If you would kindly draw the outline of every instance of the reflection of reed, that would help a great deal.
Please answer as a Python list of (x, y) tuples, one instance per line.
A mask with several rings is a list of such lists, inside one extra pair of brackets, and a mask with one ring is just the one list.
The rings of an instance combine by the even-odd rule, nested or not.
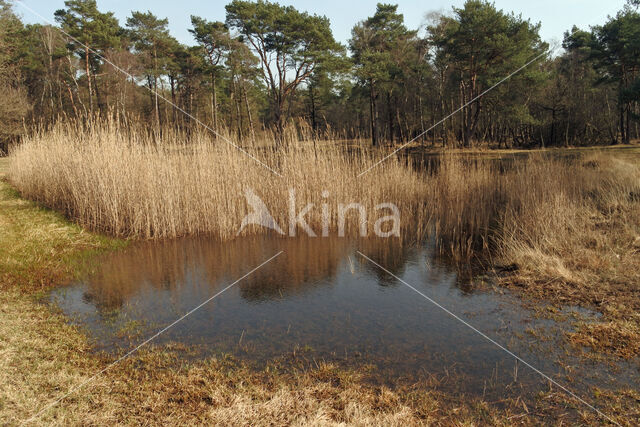
[(238, 286), (242, 297), (251, 300), (271, 299), (301, 292), (311, 286), (316, 286), (323, 280), (335, 277), (340, 264), (356, 247), (380, 260), (394, 272), (401, 270), (409, 249), (403, 246), (399, 239), (363, 239), (357, 242), (342, 238), (313, 238), (245, 237), (225, 242), (204, 238), (193, 238), (154, 242), (141, 242), (127, 250), (110, 255), (100, 266), (99, 271), (89, 279), (89, 288), (86, 297), (103, 308), (113, 309), (119, 307), (143, 286), (149, 285), (157, 289), (175, 291), (188, 281), (194, 281), (196, 286), (208, 286), (213, 291), (220, 285), (233, 281), (280, 250), (285, 251), (282, 256), (246, 278)]
[[(340, 262), (349, 253), (350, 243), (347, 239), (333, 238), (301, 238), (292, 239), (284, 238), (276, 238), (265, 242), (269, 252), (284, 251), (280, 259), (276, 260), (273, 266), (258, 271), (238, 285), (243, 298), (255, 301), (277, 298), (301, 292), (309, 287), (318, 285), (320, 281), (334, 277), (337, 273)], [(239, 276), (243, 274), (240, 270), (233, 274)], [(259, 260), (255, 259), (254, 264), (258, 264)]]
[[(404, 270), (407, 259), (409, 259), (416, 248), (398, 239), (371, 238), (369, 239), (361, 239), (358, 243), (358, 250), (365, 255), (382, 265), (395, 275), (401, 276)], [(378, 279), (378, 283), (382, 286), (392, 286), (398, 282), (394, 278), (380, 269), (374, 266), (368, 261), (359, 256), (358, 257), (362, 267)]]

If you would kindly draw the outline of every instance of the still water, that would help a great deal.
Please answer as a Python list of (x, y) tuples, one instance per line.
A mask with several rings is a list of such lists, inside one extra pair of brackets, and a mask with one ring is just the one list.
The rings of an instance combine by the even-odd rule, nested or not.
[(51, 299), (73, 322), (87, 330), (99, 351), (126, 352), (282, 250), (283, 254), (239, 282), (154, 340), (153, 344), (183, 343), (186, 357), (210, 357), (230, 354), (260, 369), (270, 363), (299, 368), (325, 361), (360, 370), (373, 382), (391, 384), (402, 382), (438, 384), (442, 389), (485, 397), (504, 397), (509, 390), (518, 395), (548, 387), (541, 378), (479, 334), (358, 254), (362, 252), (398, 277), (546, 373), (566, 384), (569, 370), (573, 389), (586, 390), (593, 384), (608, 387), (639, 383), (637, 367), (620, 363), (610, 366), (567, 355), (563, 331), (571, 329), (577, 317), (596, 316), (586, 310), (567, 309), (564, 322), (538, 318), (507, 292), (495, 290), (473, 291), (468, 282), (435, 256), (431, 245), (407, 246), (397, 239), (353, 240), (334, 238), (295, 238), (254, 237), (225, 242), (202, 238), (140, 243), (100, 259), (86, 279), (52, 292)]

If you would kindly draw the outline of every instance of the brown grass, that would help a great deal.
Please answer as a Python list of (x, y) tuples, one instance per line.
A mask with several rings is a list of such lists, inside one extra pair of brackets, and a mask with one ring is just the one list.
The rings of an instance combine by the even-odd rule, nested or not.
[[(357, 196), (368, 192), (370, 204), (383, 196), (402, 204), (407, 230), (422, 224), (426, 230), (436, 230), (443, 251), (458, 253), (460, 261), (478, 255), (478, 248), (497, 265), (513, 265), (512, 273), (502, 275), (503, 284), (521, 288), (524, 295), (598, 307), (615, 327), (612, 331), (596, 324), (606, 341), (588, 343), (597, 348), (618, 352), (628, 331), (637, 328), (638, 256), (638, 166), (602, 155), (572, 162), (535, 156), (506, 171), (487, 163), (443, 157), (441, 165), (420, 173), (395, 162), (374, 174), (354, 193), (336, 190), (348, 186), (335, 176), (339, 172), (350, 178), (367, 159), (344, 157), (337, 168), (318, 152), (318, 164), (310, 151), (291, 149), (285, 155), (257, 152), (279, 165), (288, 183), (305, 187), (290, 177), (312, 176), (333, 184), (332, 194)], [(37, 424), (288, 424), (413, 425), (417, 424), (476, 425), (538, 424), (547, 406), (564, 413), (576, 407), (583, 423), (599, 423), (593, 413), (554, 391), (542, 393), (538, 408), (527, 408), (517, 401), (504, 412), (480, 401), (461, 401), (433, 392), (404, 393), (361, 383), (357, 373), (345, 372), (327, 364), (307, 373), (253, 372), (236, 363), (215, 359), (181, 366), (171, 348), (142, 353), (98, 377), (90, 386), (69, 397), (37, 420)], [(242, 206), (218, 211), (206, 204), (207, 195), (225, 195), (238, 185), (215, 177), (217, 171), (274, 193), (268, 203), (276, 203), (281, 194), (260, 181), (273, 178), (259, 168), (246, 172), (246, 160), (234, 157), (218, 158), (221, 149), (202, 141), (202, 147), (156, 147), (143, 140), (140, 146), (128, 144), (126, 138), (104, 129), (84, 137), (63, 132), (33, 139), (13, 154), (10, 179), (26, 195), (56, 208), (90, 228), (139, 237), (169, 235), (179, 229), (188, 234), (207, 222), (190, 212), (172, 211), (161, 204), (170, 202), (172, 210), (196, 205), (221, 215), (228, 211), (243, 216)], [(88, 251), (117, 247), (120, 243), (88, 233), (57, 215), (22, 199), (5, 183), (0, 181), (0, 243), (0, 419), (11, 425), (22, 421), (105, 366), (110, 361), (91, 353), (86, 338), (61, 317), (34, 301), (32, 290), (57, 284), (73, 273), (73, 262)], [(637, 393), (630, 391), (629, 398), (598, 396), (600, 407), (623, 424), (633, 424), (623, 414), (637, 413)], [(292, 166), (294, 156), (306, 156), (306, 168)], [(176, 195), (165, 186), (197, 198), (191, 206), (182, 193)], [(111, 134), (118, 143), (103, 143), (100, 138)], [(175, 219), (162, 218), (162, 214), (175, 213)], [(181, 188), (186, 183), (202, 185), (194, 188)], [(418, 205), (422, 212), (404, 211)], [(196, 158), (208, 154), (208, 163)]]
[(595, 309), (604, 314), (603, 324), (583, 325), (582, 330), (572, 336), (574, 342), (627, 357), (640, 356), (640, 318), (637, 314), (640, 310), (640, 207), (640, 169), (636, 162), (598, 154), (580, 160), (575, 167), (567, 170), (570, 175), (563, 177), (565, 189), (558, 187), (546, 188), (546, 196), (522, 205), (519, 210), (506, 210), (498, 240), (499, 257), (503, 264), (511, 264), (517, 268), (513, 273), (502, 275), (501, 282), (506, 285), (522, 289), (524, 294), (534, 299), (544, 299), (558, 305), (578, 305)]
[[(324, 148), (318, 151), (310, 144), (282, 146), (277, 153), (271, 148), (246, 148), (250, 153), (283, 176), (279, 177), (230, 145), (201, 134), (194, 135), (187, 144), (181, 136), (166, 133), (161, 142), (156, 143), (144, 132), (121, 132), (115, 127), (97, 127), (92, 131), (79, 131), (73, 128), (59, 126), (51, 133), (34, 137), (17, 148), (13, 153), (9, 176), (22, 195), (64, 213), (86, 228), (119, 236), (146, 238), (160, 238), (199, 234), (208, 234), (225, 239), (234, 238), (247, 211), (244, 191), (249, 187), (266, 203), (278, 223), (287, 233), (289, 189), (295, 190), (297, 211), (309, 203), (314, 203), (316, 207), (307, 217), (308, 224), (319, 234), (322, 228), (321, 205), (325, 203), (331, 207), (331, 231), (336, 232), (338, 224), (337, 203), (360, 202), (372, 215), (376, 204), (393, 201), (406, 212), (417, 211), (417, 202), (423, 198), (418, 174), (394, 161), (387, 162), (378, 171), (359, 180), (354, 178), (370, 161), (369, 157), (356, 158), (346, 157), (337, 149)], [(347, 233), (357, 233), (359, 224), (355, 212), (349, 215)], [(329, 192), (328, 199), (321, 196), (325, 190)], [(262, 228), (246, 232), (263, 232)], [(368, 229), (373, 232), (373, 220)]]

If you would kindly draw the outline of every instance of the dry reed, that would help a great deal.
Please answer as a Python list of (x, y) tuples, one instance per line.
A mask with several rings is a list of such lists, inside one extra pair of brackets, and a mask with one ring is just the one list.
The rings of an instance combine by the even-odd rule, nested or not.
[[(572, 279), (554, 257), (562, 251), (563, 241), (586, 227), (577, 219), (597, 212), (610, 213), (636, 203), (640, 193), (640, 174), (638, 166), (601, 154), (585, 160), (579, 155), (532, 154), (523, 158), (485, 159), (481, 156), (441, 155), (416, 166), (414, 161), (391, 158), (363, 177), (357, 175), (379, 159), (382, 154), (350, 147), (348, 152), (337, 144), (288, 141), (277, 148), (266, 140), (244, 150), (279, 173), (280, 177), (263, 167), (233, 146), (204, 134), (192, 134), (187, 143), (184, 136), (166, 130), (160, 138), (139, 130), (123, 130), (117, 125), (108, 123), (85, 129), (68, 125), (59, 125), (49, 132), (34, 135), (13, 151), (9, 179), (23, 196), (60, 211), (86, 228), (120, 236), (149, 239), (205, 234), (227, 239), (235, 237), (249, 208), (245, 198), (245, 189), (250, 189), (263, 200), (278, 224), (287, 234), (289, 221), (289, 190), (295, 191), (296, 213), (309, 203), (315, 204), (306, 216), (307, 223), (319, 236), (322, 231), (322, 205), (327, 205), (330, 213), (329, 233), (335, 235), (338, 229), (338, 206), (356, 202), (364, 206), (368, 215), (367, 234), (373, 235), (374, 221), (389, 212), (374, 210), (379, 203), (393, 203), (400, 209), (402, 236), (418, 239), (431, 234), (442, 252), (466, 263), (472, 256), (499, 257), (504, 263), (529, 264), (534, 253), (557, 274)], [(346, 233), (352, 235), (360, 234), (359, 212), (352, 210), (347, 214)], [(260, 234), (267, 231), (264, 227), (247, 227), (242, 234)]]
[[(126, 132), (106, 126), (87, 131), (64, 127), (32, 137), (12, 152), (9, 180), (23, 195), (63, 212), (85, 227), (124, 236), (154, 238), (191, 234), (212, 234), (226, 239), (234, 236), (247, 209), (242, 189), (249, 185), (263, 198), (278, 221), (287, 222), (287, 189), (296, 188), (300, 203), (323, 203), (321, 191), (330, 190), (330, 203), (356, 201), (370, 206), (382, 202), (394, 202), (401, 208), (403, 231), (417, 235), (432, 231), (439, 248), (466, 261), (480, 251), (496, 264), (513, 264), (502, 283), (519, 285), (529, 296), (549, 298), (556, 302), (595, 306), (605, 314), (602, 322), (586, 325), (571, 340), (628, 357), (639, 353), (640, 218), (640, 170), (639, 165), (600, 153), (589, 158), (534, 155), (520, 161), (489, 161), (476, 157), (442, 156), (422, 168), (413, 168), (396, 159), (358, 181), (355, 176), (375, 159), (372, 153), (347, 153), (326, 145), (282, 146), (280, 152), (251, 146), (251, 152), (283, 174), (282, 180), (232, 148), (202, 135), (194, 135), (189, 143), (181, 142), (179, 135), (165, 134), (160, 143), (141, 132)], [(199, 422), (227, 423), (246, 413), (243, 422), (298, 423), (414, 424), (419, 421), (464, 424), (514, 422), (507, 414), (496, 417), (484, 407), (476, 408), (479, 418), (464, 412), (467, 406), (442, 407), (427, 394), (416, 408), (409, 408), (401, 401), (344, 381), (306, 375), (295, 382), (269, 378), (262, 380), (242, 371), (231, 382), (229, 374), (213, 365), (176, 372), (161, 365), (168, 356), (145, 354), (119, 365), (104, 381), (99, 378), (91, 393), (74, 397), (74, 405), (58, 406), (42, 422), (65, 423), (112, 423), (128, 419), (178, 423)], [(53, 364), (60, 384), (78, 384), (101, 367), (99, 359), (87, 358), (85, 339), (31, 300), (5, 292), (0, 304), (7, 315), (0, 334), (8, 338), (1, 400), (0, 411), (11, 423), (32, 415), (35, 407), (60, 396), (50, 379)], [(93, 237), (43, 217), (44, 213), (9, 197), (5, 205), (5, 223), (17, 233), (6, 245), (5, 269), (23, 263), (57, 265), (72, 238), (80, 242)], [(37, 249), (31, 257), (24, 256), (25, 241)], [(39, 283), (54, 283), (37, 273), (33, 280)], [(612, 413), (630, 413), (635, 407), (606, 411)], [(309, 223), (318, 230), (318, 211)], [(130, 405), (131, 399), (142, 399), (141, 405)], [(246, 229), (246, 233), (261, 233), (263, 229)], [(131, 388), (131, 375), (140, 377)], [(351, 233), (359, 226), (352, 218)], [(302, 259), (309, 256), (298, 248)], [(541, 401), (552, 402), (551, 394)]]
[[(248, 152), (282, 176), (278, 176), (223, 140), (216, 141), (202, 134), (192, 135), (188, 144), (176, 134), (165, 133), (159, 143), (142, 131), (121, 132), (116, 126), (105, 126), (81, 131), (70, 126), (59, 126), (49, 133), (32, 137), (14, 150), (9, 175), (11, 181), (24, 196), (60, 211), (87, 228), (119, 236), (143, 238), (162, 238), (188, 235), (209, 234), (226, 240), (235, 236), (248, 210), (244, 192), (249, 188), (264, 201), (278, 224), (288, 233), (290, 191), (295, 191), (296, 213), (309, 203), (316, 205), (306, 217), (308, 224), (320, 235), (322, 227), (322, 205), (327, 204), (330, 209), (330, 229), (335, 233), (338, 225), (338, 204), (361, 203), (372, 216), (378, 203), (394, 202), (404, 212), (415, 212), (423, 198), (423, 185), (417, 173), (395, 161), (386, 162), (377, 172), (356, 180), (357, 174), (372, 160), (367, 157), (346, 157), (338, 148), (316, 147), (312, 143), (281, 145), (277, 152), (271, 147), (246, 148)], [(346, 233), (358, 233), (360, 223), (356, 210), (347, 215)], [(264, 232), (262, 228), (245, 229), (245, 234)], [(369, 231), (374, 229), (370, 220)]]

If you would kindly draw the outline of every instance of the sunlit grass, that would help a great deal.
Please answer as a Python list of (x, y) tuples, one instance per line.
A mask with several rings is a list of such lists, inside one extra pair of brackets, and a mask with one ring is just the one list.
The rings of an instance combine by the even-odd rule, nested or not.
[[(231, 145), (198, 134), (188, 142), (176, 135), (167, 134), (158, 144), (143, 132), (122, 132), (115, 128), (100, 127), (91, 132), (81, 132), (68, 127), (59, 127), (54, 132), (31, 138), (13, 152), (9, 175), (11, 181), (24, 197), (34, 200), (61, 212), (86, 228), (119, 236), (143, 238), (158, 238), (205, 234), (224, 239), (235, 237), (248, 210), (244, 192), (249, 188), (266, 203), (278, 224), (288, 233), (290, 191), (295, 191), (297, 211), (312, 202), (316, 207), (305, 217), (310, 226), (319, 234), (322, 227), (322, 204), (330, 206), (330, 229), (335, 233), (338, 225), (338, 204), (361, 203), (369, 214), (374, 214), (376, 204), (388, 202), (395, 203), (402, 210), (416, 216), (426, 196), (424, 192), (426, 188), (418, 173), (405, 167), (397, 160), (388, 161), (374, 173), (357, 180), (357, 174), (371, 162), (371, 155), (347, 157), (337, 148), (317, 148), (310, 144), (281, 146), (277, 152), (270, 148), (247, 149), (254, 156), (278, 173), (265, 168)], [(348, 218), (347, 233), (358, 232), (359, 220), (354, 211)], [(244, 234), (265, 232), (262, 228), (247, 229)], [(370, 221), (369, 228), (373, 233), (374, 221)]]
[[(409, 192), (398, 191), (402, 180), (386, 182), (387, 193), (371, 193), (401, 201), (404, 196), (423, 211), (406, 213), (405, 232), (421, 224), (436, 235), (443, 253), (457, 253), (461, 261), (488, 255), (495, 266), (514, 264), (513, 274), (501, 277), (505, 285), (518, 284), (524, 295), (571, 304), (590, 305), (598, 303), (608, 322), (590, 327), (574, 337), (576, 342), (624, 355), (634, 346), (623, 346), (636, 329), (640, 221), (638, 217), (638, 165), (602, 154), (571, 161), (535, 156), (504, 172), (488, 163), (468, 163), (444, 155), (440, 167), (425, 171), (407, 169), (401, 164), (394, 165), (398, 177), (410, 177)], [(346, 373), (328, 365), (298, 375), (282, 375), (274, 371), (256, 373), (238, 365), (214, 360), (176, 368), (174, 351), (143, 352), (113, 369), (39, 418), (39, 423), (60, 424), (173, 423), (292, 423), (405, 425), (439, 423), (466, 425), (488, 424), (509, 425), (513, 420), (532, 421), (516, 400), (504, 413), (484, 401), (460, 401), (435, 393), (393, 391), (363, 384), (356, 373)], [(3, 290), (0, 297), (0, 418), (9, 423), (19, 423), (105, 366), (109, 362), (92, 354), (85, 337), (46, 307), (35, 302), (22, 288), (39, 289), (68, 278), (71, 260), (88, 250), (110, 247), (110, 240), (87, 232), (81, 227), (67, 222), (63, 216), (25, 200), (5, 182), (0, 182), (1, 265)], [(168, 194), (161, 187), (185, 184), (182, 172), (195, 178), (192, 154), (169, 150), (127, 148), (125, 136), (107, 159), (100, 159), (100, 144), (87, 138), (65, 146), (71, 136), (61, 133), (24, 144), (12, 159), (12, 182), (23, 194), (55, 208), (87, 228), (109, 231), (113, 224), (98, 222), (98, 209), (108, 207), (112, 196), (123, 206), (126, 201), (138, 202), (137, 215), (147, 206), (158, 208)], [(566, 413), (566, 395), (549, 390), (540, 401), (541, 406), (556, 405)], [(638, 410), (599, 397), (599, 407), (613, 414)], [(138, 166), (153, 178), (143, 186), (130, 184), (118, 175), (136, 176)], [(265, 170), (232, 177), (258, 185), (260, 179), (273, 179)], [(315, 160), (296, 172), (330, 180), (330, 172), (310, 170), (316, 165)], [(203, 203), (210, 190), (196, 188), (183, 191)], [(582, 422), (596, 422), (595, 415), (586, 409), (580, 412)], [(173, 161), (192, 169), (164, 168), (158, 162)], [(342, 165), (353, 175), (359, 168), (347, 169), (348, 163), (369, 160), (345, 158)], [(173, 184), (161, 179), (165, 172), (182, 179)], [(90, 188), (96, 183), (113, 192), (104, 194)], [(117, 154), (137, 153), (140, 157), (117, 159)], [(143, 237), (124, 226), (120, 234)], [(149, 195), (157, 204), (145, 204), (139, 198)], [(230, 185), (218, 179), (210, 185)], [(220, 163), (211, 150), (209, 160)], [(277, 161), (280, 155), (262, 154)], [(273, 193), (280, 198), (284, 185)], [(257, 187), (270, 194), (268, 186)], [(134, 195), (122, 194), (130, 188)]]

